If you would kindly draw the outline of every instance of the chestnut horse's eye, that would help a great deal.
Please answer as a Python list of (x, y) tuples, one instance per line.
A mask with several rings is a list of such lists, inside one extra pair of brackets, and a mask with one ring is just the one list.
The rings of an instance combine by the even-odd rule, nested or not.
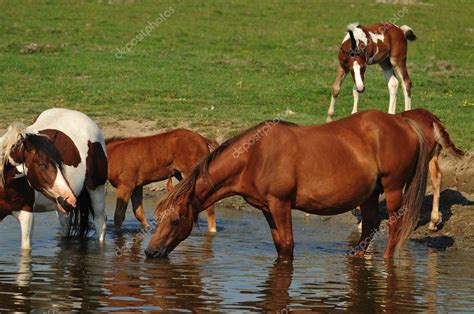
[(49, 167), (46, 166), (48, 165), (44, 163), (40, 163), (39, 167), (41, 170), (45, 170)]
[(180, 221), (180, 219), (173, 219), (171, 222), (172, 225), (175, 226), (179, 225)]

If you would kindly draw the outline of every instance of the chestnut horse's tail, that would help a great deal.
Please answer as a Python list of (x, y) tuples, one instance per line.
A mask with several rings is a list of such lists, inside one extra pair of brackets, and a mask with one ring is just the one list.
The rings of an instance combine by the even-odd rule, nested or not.
[(89, 214), (95, 215), (93, 209), (91, 199), (89, 193), (86, 188), (83, 188), (77, 199), (77, 205), (73, 212), (72, 223), (72, 227), (69, 233), (74, 236), (82, 237), (86, 236), (89, 230)]
[(403, 246), (415, 228), (417, 224), (425, 194), (427, 182), (428, 170), (428, 164), (432, 156), (433, 152), (426, 147), (426, 141), (421, 129), (415, 121), (406, 118), (407, 123), (411, 126), (417, 135), (419, 143), (418, 148), (418, 153), (416, 163), (408, 180), (405, 186), (402, 205), (396, 215), (399, 220), (398, 242), (397, 247), (399, 248)]
[(210, 152), (211, 152), (216, 149), (219, 145), (219, 143), (215, 140), (204, 137), (203, 137), (207, 144), (209, 148)]
[(435, 120), (433, 121), (433, 125), (435, 137), (436, 142), (437, 142), (451, 154), (456, 157), (461, 157), (465, 155), (464, 151), (463, 151), (457, 147), (455, 145), (451, 140), (449, 134), (443, 124), (434, 115)]

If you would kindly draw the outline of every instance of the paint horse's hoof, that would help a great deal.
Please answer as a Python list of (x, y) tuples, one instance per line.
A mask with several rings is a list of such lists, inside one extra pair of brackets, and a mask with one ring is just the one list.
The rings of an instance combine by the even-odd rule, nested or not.
[(332, 122), (333, 120), (331, 116), (327, 116), (326, 123)]

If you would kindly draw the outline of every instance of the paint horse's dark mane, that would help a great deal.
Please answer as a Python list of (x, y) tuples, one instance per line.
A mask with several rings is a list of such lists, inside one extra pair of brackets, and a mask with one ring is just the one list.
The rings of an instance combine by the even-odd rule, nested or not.
[[(208, 170), (211, 163), (222, 153), (238, 141), (252, 133), (253, 134), (260, 128), (269, 124), (276, 124), (288, 126), (298, 126), (298, 125), (290, 122), (279, 120), (266, 120), (247, 130), (227, 140), (210, 153), (207, 157), (194, 167), (189, 175), (181, 181), (168, 193), (160, 200), (156, 207), (154, 214), (156, 219), (164, 211), (173, 207), (173, 203), (181, 196), (187, 193), (194, 188), (198, 176), (202, 175), (212, 183), (209, 178), (209, 172)], [(200, 207), (199, 203), (193, 200), (193, 213), (195, 222), (197, 222), (197, 218), (198, 210), (194, 210), (196, 206)]]
[(23, 142), (27, 142), (31, 143), (36, 150), (42, 152), (50, 159), (52, 163), (56, 166), (62, 171), (63, 169), (63, 159), (61, 154), (57, 148), (56, 148), (46, 135), (42, 135), (30, 133), (26, 133)]

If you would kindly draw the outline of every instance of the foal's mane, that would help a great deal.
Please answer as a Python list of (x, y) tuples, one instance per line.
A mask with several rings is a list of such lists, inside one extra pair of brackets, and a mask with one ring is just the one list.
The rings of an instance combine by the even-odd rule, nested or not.
[[(169, 192), (160, 200), (155, 208), (154, 215), (157, 219), (162, 211), (173, 208), (173, 205), (178, 198), (193, 190), (197, 179), (200, 174), (212, 184), (212, 182), (209, 177), (209, 167), (212, 162), (225, 151), (229, 149), (233, 144), (250, 135), (254, 135), (257, 130), (266, 125), (271, 124), (280, 124), (290, 126), (298, 126), (295, 124), (290, 122), (279, 120), (267, 120), (227, 140), (210, 153), (210, 154), (194, 167), (189, 175), (181, 181)], [(195, 212), (195, 206), (199, 206), (198, 201), (197, 203), (193, 197), (193, 208), (194, 218), (196, 221), (198, 212)]]
[(24, 145), (24, 141), (29, 141), (37, 151), (41, 151), (45, 153), (54, 165), (58, 167), (62, 171), (63, 160), (61, 155), (57, 148), (51, 142), (46, 135), (27, 133), (25, 125), (17, 122), (9, 126), (6, 132), (0, 139), (0, 183), (3, 187), (5, 178), (4, 175), (5, 166), (9, 163), (16, 166), (16, 162), (10, 156), (13, 149), (15, 149), (17, 145)]

